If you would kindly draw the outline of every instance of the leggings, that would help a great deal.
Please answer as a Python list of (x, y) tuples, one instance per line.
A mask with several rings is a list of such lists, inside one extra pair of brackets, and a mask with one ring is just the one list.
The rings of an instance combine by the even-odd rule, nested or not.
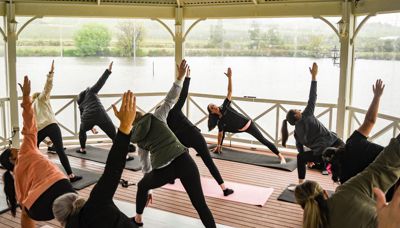
[(60, 196), (67, 193), (75, 193), (75, 192), (69, 180), (65, 179), (61, 179), (48, 188), (45, 192), (41, 194), (39, 198), (34, 202), (30, 209), (25, 208), (26, 211), (30, 218), (36, 221), (48, 221), (54, 219), (54, 215), (52, 210), (53, 202)]
[(54, 146), (62, 165), (64, 168), (67, 174), (68, 175), (72, 174), (72, 171), (68, 158), (65, 153), (64, 150), (61, 132), (60, 128), (57, 123), (53, 123), (42, 129), (43, 130), (38, 131), (37, 141), (37, 145), (39, 148), (39, 144), (47, 137), (49, 137), (53, 143)]
[(254, 137), (261, 143), (269, 148), (274, 154), (278, 155), (279, 153), (279, 152), (276, 146), (271, 142), (265, 138), (254, 123), (252, 120), (251, 124), (245, 132), (248, 133)]
[(168, 166), (159, 169), (155, 169), (145, 175), (138, 184), (138, 188), (136, 198), (136, 210), (137, 214), (142, 214), (146, 204), (148, 192), (149, 190), (158, 188), (178, 178), (180, 179), (194, 207), (198, 213), (203, 224), (208, 228), (212, 227), (212, 228), (216, 227), (214, 219), (212, 214), (208, 207), (204, 197), (200, 180), (200, 175), (196, 164), (187, 151), (173, 160)]
[(194, 148), (201, 158), (213, 177), (217, 182), (220, 185), (224, 183), (224, 182), (218, 169), (212, 159), (209, 153), (209, 148), (208, 150), (207, 144), (204, 138), (200, 132), (196, 127), (191, 127), (187, 128), (181, 132), (177, 133), (176, 135), (179, 140), (185, 147), (190, 148)]
[(110, 118), (106, 115), (99, 121), (94, 120), (92, 121), (82, 121), (80, 125), (79, 137), (80, 145), (82, 149), (86, 148), (86, 143), (87, 137), (86, 132), (92, 129), (95, 125), (99, 126), (99, 128), (105, 132), (108, 137), (113, 141), (116, 135), (116, 130), (114, 125)]
[[(322, 163), (323, 163), (322, 156), (321, 154), (315, 156), (313, 151), (305, 151), (297, 154), (297, 164), (298, 178), (301, 179), (305, 179), (306, 173), (306, 166), (307, 162)], [(338, 138), (337, 141), (330, 147), (335, 147), (337, 148), (344, 145), (343, 141), (342, 140)]]

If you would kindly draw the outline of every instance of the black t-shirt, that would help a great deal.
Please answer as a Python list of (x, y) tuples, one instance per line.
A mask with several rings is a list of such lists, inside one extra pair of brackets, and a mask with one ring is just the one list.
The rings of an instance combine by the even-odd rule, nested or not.
[(239, 132), (238, 130), (242, 128), (246, 125), (249, 120), (249, 119), (245, 117), (245, 116), (234, 109), (230, 106), (231, 102), (227, 97), (224, 101), (223, 105), (220, 107), (222, 115), (218, 122), (218, 128), (220, 132), (222, 131), (235, 133)]
[(340, 182), (343, 184), (344, 183), (351, 178), (361, 172), (368, 166), (371, 164), (384, 148), (377, 144), (368, 141), (366, 136), (362, 135), (361, 133), (356, 130), (346, 141), (345, 151), (341, 157), (342, 171), (340, 178)]

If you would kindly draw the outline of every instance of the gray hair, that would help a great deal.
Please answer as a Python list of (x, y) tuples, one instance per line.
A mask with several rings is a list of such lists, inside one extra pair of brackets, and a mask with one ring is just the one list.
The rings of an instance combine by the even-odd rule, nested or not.
[(80, 210), (84, 205), (87, 201), (83, 198), (79, 197), (79, 195), (75, 193), (67, 193), (58, 197), (53, 203), (52, 210), (55, 217), (62, 225), (65, 225), (68, 219), (71, 215), (78, 214)]

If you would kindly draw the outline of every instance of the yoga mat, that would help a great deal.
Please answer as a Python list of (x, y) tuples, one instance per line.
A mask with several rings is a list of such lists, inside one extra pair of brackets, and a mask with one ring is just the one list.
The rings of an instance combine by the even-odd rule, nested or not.
[[(290, 191), (288, 188), (288, 187), (293, 186), (295, 186), (295, 184), (290, 184), (281, 194), (278, 198), (278, 200), (291, 203), (297, 204), (294, 193), (294, 191)], [(331, 196), (335, 193), (333, 191), (327, 190), (329, 196)]]
[(0, 187), (0, 214), (4, 213), (10, 210), (9, 206), (7, 205), (6, 198), (5, 194), (3, 188), (4, 190), (4, 186), (2, 181), (1, 180)]
[[(172, 227), (183, 228), (202, 228), (204, 227), (200, 219), (198, 219), (169, 212), (164, 211), (156, 209), (150, 207), (146, 207), (144, 211), (143, 217), (144, 227), (149, 228), (168, 228)], [(124, 201), (114, 200), (114, 202), (119, 209), (126, 215), (129, 217), (133, 217), (136, 213), (135, 212), (135, 205)], [(217, 227), (222, 228), (229, 228), (229, 226), (221, 225), (217, 224)]]
[[(97, 183), (102, 174), (87, 170), (80, 169), (76, 168), (72, 168), (72, 170), (75, 175), (82, 176), (82, 179), (71, 183), (74, 189), (76, 190), (80, 190), (85, 188), (93, 184)], [(62, 165), (61, 164), (57, 164), (57, 165), (60, 169), (62, 171), (66, 174), (64, 169)]]
[[(287, 171), (294, 171), (297, 167), (297, 158), (286, 158), (286, 164), (280, 164), (280, 159), (276, 156), (272, 156), (252, 153), (246, 152), (241, 152), (232, 148), (223, 147), (221, 155), (216, 153), (210, 152), (212, 158), (224, 160), (237, 162), (242, 163), (255, 165), (272, 168), (279, 169)], [(215, 145), (208, 146), (210, 149), (215, 147)]]
[[(86, 150), (86, 154), (77, 153), (76, 150), (80, 149), (78, 148), (69, 148), (65, 151), (67, 155), (74, 157), (81, 158), (81, 159), (93, 161), (105, 164), (106, 162), (109, 151), (109, 149), (100, 148), (91, 146), (92, 145), (87, 145)], [(141, 165), (138, 156), (134, 155), (134, 160), (128, 161), (126, 163), (125, 169), (131, 170), (133, 171), (137, 171), (141, 170)]]
[[(204, 195), (207, 196), (221, 199), (231, 201), (249, 204), (259, 206), (263, 206), (269, 198), (273, 192), (273, 188), (267, 188), (256, 186), (231, 182), (225, 182), (225, 186), (234, 190), (234, 193), (228, 196), (224, 196), (222, 191), (220, 187), (214, 179), (203, 177), (201, 177), (201, 182)], [(186, 192), (184, 188), (179, 179), (175, 179), (175, 184), (167, 184), (163, 186), (163, 188), (177, 191)]]

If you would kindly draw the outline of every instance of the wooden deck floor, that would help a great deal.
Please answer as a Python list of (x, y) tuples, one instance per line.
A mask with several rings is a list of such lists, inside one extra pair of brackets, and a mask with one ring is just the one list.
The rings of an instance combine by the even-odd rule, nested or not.
[[(217, 223), (235, 227), (301, 227), (302, 211), (298, 205), (278, 201), (277, 198), (286, 186), (297, 181), (297, 171), (290, 172), (238, 163), (219, 160), (214, 160), (219, 169), (224, 180), (266, 187), (270, 187), (274, 188), (274, 192), (264, 207), (260, 207), (212, 198), (207, 197), (207, 202), (212, 212)], [(191, 217), (198, 218), (197, 214), (190, 202), (187, 195), (184, 193), (163, 189), (156, 189), (154, 193), (153, 203), (150, 207)], [(69, 157), (72, 167), (83, 168), (99, 172), (103, 171), (104, 165), (99, 163)], [(325, 188), (329, 190), (336, 188), (328, 176), (323, 176), (318, 172), (309, 170), (307, 174), (307, 179), (317, 181)], [(134, 203), (136, 195), (136, 186), (132, 186), (127, 189), (119, 187), (115, 196), (115, 199)], [(20, 212), (18, 212), (17, 217), (13, 218), (10, 213), (5, 213), (0, 216), (0, 227), (20, 227)], [(125, 170), (123, 174), (123, 178), (136, 183), (141, 179), (143, 173)], [(207, 169), (199, 157), (194, 156), (194, 154), (191, 150), (191, 155), (195, 160), (199, 168), (201, 175), (211, 177)], [(48, 225), (55, 227), (61, 227), (56, 220), (38, 223), (39, 226)], [(87, 197), (93, 186), (79, 191), (82, 196)], [(57, 163), (59, 163), (58, 157), (53, 154), (48, 156)], [(170, 227), (174, 227), (173, 223)]]

